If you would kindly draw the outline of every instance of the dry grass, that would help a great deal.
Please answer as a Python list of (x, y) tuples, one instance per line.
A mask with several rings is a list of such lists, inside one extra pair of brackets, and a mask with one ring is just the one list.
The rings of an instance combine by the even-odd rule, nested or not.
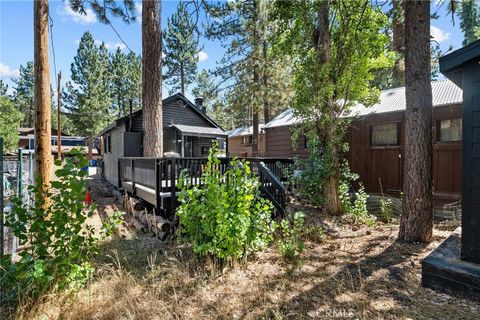
[[(301, 262), (295, 266), (285, 262), (274, 247), (246, 260), (227, 266), (195, 256), (188, 246), (177, 243), (164, 243), (146, 235), (137, 235), (124, 228), (120, 237), (102, 245), (101, 254), (96, 262), (97, 271), (95, 277), (87, 287), (73, 295), (53, 295), (29, 305), (23, 304), (17, 315), (17, 319), (316, 319), (346, 318), (365, 319), (478, 319), (480, 304), (437, 293), (420, 286), (421, 272), (420, 261), (448, 235), (452, 228), (436, 228), (434, 232), (435, 241), (428, 245), (395, 242), (398, 226), (380, 224), (373, 228), (355, 225), (344, 220), (310, 219), (309, 225), (318, 230), (320, 224), (326, 231), (324, 236), (309, 235)], [(317, 216), (312, 210), (308, 210), (311, 217)]]

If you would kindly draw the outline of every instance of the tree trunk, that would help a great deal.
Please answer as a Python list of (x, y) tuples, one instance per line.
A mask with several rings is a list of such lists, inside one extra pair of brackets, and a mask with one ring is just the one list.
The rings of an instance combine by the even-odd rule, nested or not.
[(180, 75), (181, 87), (181, 91), (182, 95), (185, 95), (185, 73), (183, 63), (181, 63), (180, 66)]
[(93, 140), (94, 140), (92, 135), (90, 134), (88, 137), (88, 160), (92, 160), (93, 154)]
[[(343, 208), (339, 196), (339, 188), (340, 170), (338, 149), (334, 141), (335, 108), (335, 101), (334, 97), (329, 97), (327, 102), (323, 102), (329, 105), (321, 109), (327, 110), (330, 114), (327, 123), (317, 123), (317, 128), (318, 134), (321, 144), (321, 148), (324, 150), (326, 158), (328, 157), (332, 162), (332, 166), (330, 175), (327, 179), (323, 188), (322, 192), (324, 200), (324, 207), (326, 212), (331, 215), (339, 215), (343, 213)], [(314, 45), (317, 52), (317, 59), (320, 65), (327, 63), (330, 59), (330, 42), (329, 19), (329, 1), (323, 1), (317, 14), (317, 29), (314, 35)]]
[[(36, 178), (41, 181), (43, 191), (48, 190), (50, 184), (52, 172), (51, 128), (51, 99), (50, 84), (49, 61), (48, 28), (48, 0), (39, 0), (34, 2), (34, 98), (36, 120), (35, 123), (35, 149), (36, 171)], [(44, 204), (48, 203), (48, 198), (44, 192), (36, 196), (40, 196)]]
[(269, 104), (268, 97), (268, 77), (269, 79), (268, 70), (268, 43), (266, 39), (264, 42), (263, 40), (263, 62), (264, 66), (263, 71), (263, 85), (264, 89), (263, 96), (263, 104), (264, 118), (264, 122), (265, 124), (269, 122), (270, 118)]
[(144, 135), (143, 139), (144, 143), (144, 156), (151, 157), (163, 157), (163, 122), (162, 99), (162, 44), (161, 21), (161, 0), (142, 0), (142, 73), (143, 79), (142, 84), (143, 90), (142, 94)]
[(252, 156), (254, 157), (258, 156), (259, 130), (259, 110), (258, 103), (259, 105), (258, 93), (259, 71), (258, 60), (259, 56), (258, 52), (259, 48), (258, 11), (258, 0), (253, 0), (253, 15), (252, 19), (253, 37), (253, 96), (254, 100), (252, 104), (252, 121), (253, 131), (252, 152)]
[(432, 95), (430, 77), (430, 1), (406, 1), (405, 6), (405, 24), (409, 26), (406, 30), (406, 54), (405, 58), (406, 72), (406, 95), (404, 184), (403, 188), (404, 196), (403, 211), (400, 224), (399, 239), (410, 242), (430, 242), (432, 237), (433, 221), (432, 164)]
[(401, 87), (405, 85), (405, 67), (404, 63), (405, 55), (405, 0), (393, 0), (392, 3), (393, 8), (392, 29), (393, 36), (392, 43), (392, 50), (397, 51), (397, 57), (396, 57), (392, 74), (392, 87)]

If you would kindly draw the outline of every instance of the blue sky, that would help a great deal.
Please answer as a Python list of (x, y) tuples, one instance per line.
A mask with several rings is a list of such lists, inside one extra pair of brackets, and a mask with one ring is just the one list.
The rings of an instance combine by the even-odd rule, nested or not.
[[(84, 32), (90, 31), (96, 40), (105, 42), (112, 52), (119, 46), (126, 52), (128, 51), (110, 26), (99, 23), (91, 10), (85, 17), (75, 13), (63, 1), (50, 1), (50, 13), (53, 24), (53, 42), (55, 54), (55, 63), (57, 71), (62, 71), (63, 83), (70, 78), (70, 65), (76, 52), (79, 40)], [(12, 85), (11, 79), (18, 77), (18, 67), (33, 59), (33, 0), (0, 0), (0, 76), (7, 84)], [(451, 16), (447, 14), (447, 5), (441, 0), (432, 1), (432, 12), (438, 11), (440, 18), (431, 22), (431, 34), (440, 44), (442, 50), (447, 50), (451, 45), (455, 49), (461, 47), (463, 36), (459, 28), (459, 22), (456, 16), (455, 21), (455, 27), (452, 23)], [(129, 25), (125, 24), (118, 19), (113, 19), (113, 25), (131, 49), (136, 53), (141, 54), (141, 25), (140, 20)], [(223, 50), (218, 41), (208, 41), (202, 37), (201, 42), (203, 49), (200, 55), (199, 69), (212, 69), (221, 58)], [(174, 12), (178, 1), (168, 0), (162, 0), (162, 24), (165, 28), (167, 19)], [(50, 57), (52, 82), (55, 86), (53, 55), (50, 47)], [(140, 16), (141, 5), (139, 0), (137, 4), (137, 12)]]

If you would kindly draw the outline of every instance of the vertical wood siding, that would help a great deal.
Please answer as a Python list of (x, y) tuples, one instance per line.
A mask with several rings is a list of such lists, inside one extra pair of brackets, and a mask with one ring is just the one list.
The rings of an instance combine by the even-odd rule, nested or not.
[[(404, 128), (404, 112), (393, 112), (391, 113), (373, 115), (352, 122), (346, 136), (351, 149), (345, 156), (348, 161), (353, 172), (360, 175), (360, 181), (369, 192), (380, 192), (382, 188), (384, 192), (393, 192), (397, 193), (402, 190), (403, 178), (403, 162), (405, 133)], [(437, 142), (437, 121), (451, 119), (461, 118), (462, 110), (461, 104), (451, 106), (435, 107), (433, 113), (434, 120), (432, 124), (434, 144), (433, 166), (434, 190), (438, 203), (453, 201), (459, 199), (461, 191), (462, 147), (462, 142)], [(266, 148), (268, 157), (294, 157), (304, 158), (309, 155), (304, 147), (303, 135), (298, 137), (296, 150), (292, 145), (291, 127), (275, 127), (266, 129)], [(384, 147), (376, 146), (370, 146), (370, 126), (376, 124), (383, 124), (386, 123), (400, 123), (400, 145)]]

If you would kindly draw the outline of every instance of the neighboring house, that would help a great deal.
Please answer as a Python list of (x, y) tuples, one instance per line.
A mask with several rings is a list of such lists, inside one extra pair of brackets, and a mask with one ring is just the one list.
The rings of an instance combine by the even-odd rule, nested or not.
[[(227, 132), (228, 136), (228, 152), (230, 156), (252, 157), (253, 155), (252, 149), (253, 143), (253, 126), (248, 127), (240, 128), (231, 130)], [(265, 135), (262, 129), (263, 125), (259, 125), (259, 131), (258, 152), (256, 156), (260, 157), (264, 157), (266, 148), (265, 141)]]
[[(206, 157), (214, 139), (218, 141), (220, 152), (225, 154), (227, 146), (226, 141), (227, 135), (222, 128), (206, 115), (201, 99), (196, 99), (197, 106), (190, 101), (180, 93), (178, 93), (163, 100), (162, 104), (163, 112), (163, 130), (164, 156), (187, 157)], [(118, 185), (118, 158), (123, 157), (143, 157), (143, 112), (140, 110), (117, 120), (101, 131), (99, 135), (101, 140), (103, 160), (103, 168), (102, 173), (108, 181), (114, 185)]]
[[(74, 148), (80, 149), (86, 152), (87, 150), (87, 138), (81, 137), (72, 136), (62, 133), (61, 139), (62, 143), (62, 154), (67, 154)], [(34, 128), (19, 128), (19, 147), (29, 152), (34, 152), (35, 146), (35, 139)], [(57, 140), (58, 142), (57, 130), (52, 128), (51, 145), (52, 154), (55, 155), (58, 153)], [(97, 154), (96, 149), (93, 150), (94, 155)]]
[[(35, 129), (33, 128), (26, 127), (24, 128), (20, 128), (18, 129), (19, 137), (19, 143), (18, 147), (21, 148), (26, 149), (30, 149), (31, 139), (30, 137), (35, 134), (34, 133)], [(51, 130), (51, 134), (55, 136), (57, 135), (57, 130), (53, 128)], [(62, 136), (69, 136), (66, 134), (62, 133)]]
[[(360, 180), (368, 191), (375, 192), (397, 193), (402, 190), (404, 139), (404, 116), (406, 107), (405, 96), (405, 87), (381, 91), (379, 103), (369, 107), (358, 105), (352, 109), (353, 120), (346, 136), (350, 149), (346, 156), (350, 164), (352, 171), (360, 175)], [(434, 190), (437, 205), (443, 203), (452, 202), (460, 199), (461, 186), (462, 104), (462, 91), (452, 82), (448, 80), (432, 82), (433, 112), (433, 121), (432, 125), (434, 144), (433, 164), (434, 176)], [(293, 126), (299, 123), (298, 119), (293, 116), (293, 111), (289, 109), (264, 126), (266, 137), (266, 154), (270, 157), (306, 157), (308, 154), (305, 148), (306, 142), (304, 137), (300, 135), (296, 143), (297, 147), (292, 147), (291, 134)]]

